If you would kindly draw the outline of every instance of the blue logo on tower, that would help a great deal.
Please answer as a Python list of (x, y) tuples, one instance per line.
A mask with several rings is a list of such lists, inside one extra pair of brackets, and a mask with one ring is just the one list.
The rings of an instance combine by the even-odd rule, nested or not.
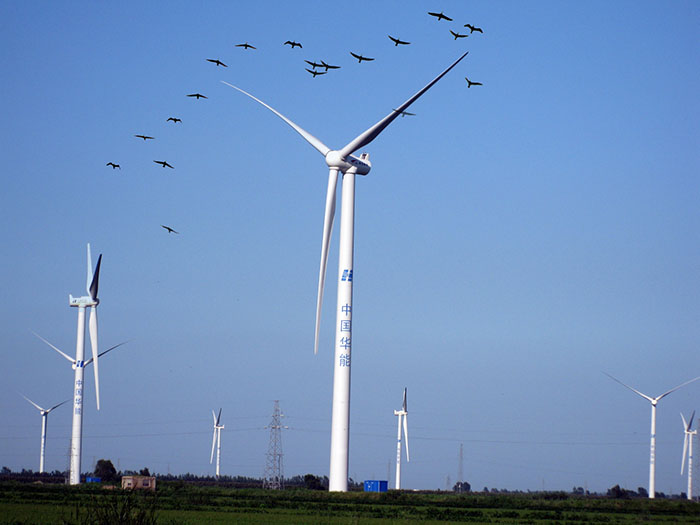
[(344, 269), (342, 274), (341, 281), (346, 282), (352, 282), (353, 274), (353, 270), (351, 269)]

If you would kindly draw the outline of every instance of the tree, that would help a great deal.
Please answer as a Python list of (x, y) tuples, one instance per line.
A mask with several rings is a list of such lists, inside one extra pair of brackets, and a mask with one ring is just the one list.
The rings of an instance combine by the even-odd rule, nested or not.
[(139, 475), (144, 476), (151, 476), (151, 475), (148, 468), (147, 467), (140, 470)]
[(312, 474), (306, 474), (304, 477), (304, 483), (306, 488), (312, 490), (322, 490), (323, 488), (321, 481), (319, 477)]
[(117, 478), (117, 473), (115, 468), (110, 460), (103, 459), (99, 459), (96, 464), (94, 472), (95, 477), (101, 478), (102, 481), (115, 481)]

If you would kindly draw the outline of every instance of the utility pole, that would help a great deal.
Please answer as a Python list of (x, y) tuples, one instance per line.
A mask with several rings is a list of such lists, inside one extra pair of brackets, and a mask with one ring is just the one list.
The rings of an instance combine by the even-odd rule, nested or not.
[(271, 423), (266, 428), (270, 428), (270, 438), (266, 460), (266, 466), (263, 481), (263, 488), (278, 490), (283, 489), (283, 464), (282, 460), (283, 456), (282, 449), (282, 429), (286, 429), (289, 427), (281, 425), (281, 418), (285, 416), (281, 412), (279, 405), (279, 401), (275, 400)]

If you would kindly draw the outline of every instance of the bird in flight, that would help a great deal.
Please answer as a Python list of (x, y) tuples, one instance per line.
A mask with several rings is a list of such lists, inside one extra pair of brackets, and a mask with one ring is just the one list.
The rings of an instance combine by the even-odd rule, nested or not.
[(113, 170), (114, 169), (118, 168), (121, 169), (119, 164), (116, 164), (112, 162), (109, 162), (105, 165), (107, 166), (111, 166)]
[(161, 165), (163, 168), (168, 167), (172, 169), (174, 169), (175, 168), (166, 161), (162, 161), (154, 160), (153, 162)]
[(234, 47), (242, 47), (246, 49), (258, 49), (246, 42), (242, 44), (238, 44)]
[(469, 36), (468, 34), (460, 34), (451, 30), (450, 31), (450, 32), (454, 37), (456, 41), (459, 38), (465, 38)]
[(429, 15), (436, 17), (438, 21), (442, 20), (443, 19), (448, 21), (452, 21), (453, 19), (448, 17), (441, 12), (440, 13), (428, 12)]
[(226, 64), (217, 59), (205, 59), (208, 61), (212, 63), (216, 64), (217, 68), (219, 66), (228, 67)]
[(321, 66), (323, 66), (327, 72), (330, 69), (338, 69), (342, 67), (328, 64), (325, 61), (321, 60)]
[(390, 35), (387, 36), (394, 42), (395, 46), (402, 45), (407, 45), (411, 43), (409, 42), (400, 40), (399, 38), (395, 38)]
[(470, 24), (466, 24), (463, 26), (469, 28), (471, 33), (475, 32), (475, 31), (483, 34), (483, 32), (482, 28), (476, 27)]
[(292, 41), (288, 40), (282, 45), (290, 45), (292, 49), (295, 47), (303, 48), (303, 46), (299, 43), (295, 41)]
[(303, 60), (313, 68), (322, 67), (323, 67), (323, 64), (319, 64), (311, 61), (305, 60)]
[(323, 71), (321, 72), (314, 70), (316, 69), (311, 69), (305, 68), (305, 70), (312, 74), (314, 78), (319, 75), (323, 75), (327, 73), (327, 71)]
[(167, 233), (172, 233), (179, 234), (179, 232), (174, 230), (174, 229), (168, 226), (162, 225), (160, 226), (169, 232)]
[(480, 82), (470, 81), (466, 76), (465, 79), (468, 83), (468, 87), (469, 89), (472, 85), (477, 86), (481, 86), (484, 84)]
[(139, 134), (133, 135), (138, 138), (142, 138), (145, 141), (149, 139), (154, 139), (154, 137)]
[(169, 117), (166, 122), (169, 121), (173, 121), (174, 123), (178, 123), (183, 121), (179, 118), (173, 117)]
[(400, 112), (396, 109), (392, 109), (393, 111), (398, 112), (400, 113), (401, 117), (408, 116), (414, 116), (417, 114), (404, 111), (400, 111)]
[(358, 63), (360, 63), (363, 61), (373, 61), (374, 59), (375, 58), (370, 58), (362, 56), (363, 55), (358, 55), (352, 52), (349, 53), (353, 56), (353, 57), (358, 59)]
[(189, 94), (186, 96), (190, 97), (194, 97), (197, 99), (204, 98), (209, 98), (203, 95), (198, 93), (193, 93), (195, 94)]

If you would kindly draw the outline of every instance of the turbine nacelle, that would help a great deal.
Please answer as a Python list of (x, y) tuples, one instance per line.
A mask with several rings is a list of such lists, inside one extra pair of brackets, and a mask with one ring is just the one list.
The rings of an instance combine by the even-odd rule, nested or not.
[(69, 294), (69, 306), (74, 307), (86, 307), (97, 306), (99, 303), (99, 299), (95, 298), (95, 300), (88, 296), (78, 297), (74, 297)]
[(358, 174), (359, 175), (367, 175), (371, 169), (371, 164), (368, 153), (363, 153), (358, 157), (351, 155), (347, 155), (344, 159), (341, 152), (337, 150), (330, 150), (325, 156), (326, 163), (331, 168), (336, 168), (343, 173), (349, 172)]

